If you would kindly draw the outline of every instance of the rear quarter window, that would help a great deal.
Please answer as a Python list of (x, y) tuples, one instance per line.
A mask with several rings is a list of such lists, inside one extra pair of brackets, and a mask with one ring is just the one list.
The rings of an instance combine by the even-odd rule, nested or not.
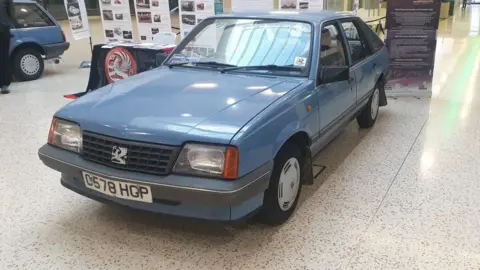
[(380, 38), (364, 21), (358, 20), (357, 22), (359, 23), (365, 35), (365, 37), (371, 45), (372, 49), (373, 49), (374, 53), (378, 51), (384, 47), (385, 45), (383, 41)]
[(15, 28), (29, 28), (42, 27), (55, 26), (55, 24), (46, 13), (42, 10), (34, 3), (14, 3), (15, 10), (15, 14), (16, 20)]

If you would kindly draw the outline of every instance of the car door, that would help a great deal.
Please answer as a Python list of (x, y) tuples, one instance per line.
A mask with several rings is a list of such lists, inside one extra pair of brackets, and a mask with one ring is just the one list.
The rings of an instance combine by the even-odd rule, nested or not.
[(345, 43), (340, 30), (340, 26), (337, 21), (334, 21), (323, 24), (320, 35), (320, 49), (317, 73), (317, 86), (319, 102), (320, 118), (320, 127), (321, 133), (328, 132), (329, 129), (339, 122), (354, 108), (356, 101), (356, 95), (354, 85), (353, 73), (349, 76), (353, 79), (349, 80), (337, 81), (329, 83), (322, 82), (322, 72), (329, 68), (348, 68), (348, 57)]
[(354, 74), (356, 85), (357, 102), (360, 102), (366, 98), (368, 98), (375, 85), (374, 74), (375, 64), (368, 60), (372, 54), (372, 51), (363, 34), (359, 29), (358, 25), (355, 18), (351, 18), (349, 19), (345, 19), (340, 22), (343, 34), (345, 38), (350, 58), (350, 69)]
[(381, 52), (387, 49), (384, 43), (381, 39), (366, 23), (361, 20), (357, 20), (357, 22), (366, 39), (367, 40), (373, 54), (369, 59), (374, 67), (375, 78), (372, 83), (376, 83), (384, 71), (385, 72), (388, 68), (388, 54)]

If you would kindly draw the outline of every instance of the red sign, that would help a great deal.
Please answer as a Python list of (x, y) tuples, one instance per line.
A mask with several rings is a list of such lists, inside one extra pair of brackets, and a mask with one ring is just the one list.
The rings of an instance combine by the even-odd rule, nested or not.
[(133, 56), (126, 48), (121, 47), (117, 47), (110, 50), (107, 55), (105, 59), (105, 71), (106, 77), (109, 83), (124, 79), (137, 74), (137, 64)]

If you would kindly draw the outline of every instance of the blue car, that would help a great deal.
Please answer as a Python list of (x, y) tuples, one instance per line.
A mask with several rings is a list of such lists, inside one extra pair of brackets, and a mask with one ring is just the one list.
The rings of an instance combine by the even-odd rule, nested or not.
[(271, 12), (217, 15), (204, 20), (188, 34), (168, 57), (161, 67), (142, 73), (91, 92), (65, 106), (54, 115), (47, 144), (39, 149), (39, 156), (45, 165), (60, 172), (62, 186), (92, 199), (160, 213), (220, 221), (234, 221), (255, 215), (266, 224), (276, 225), (284, 223), (294, 213), (303, 184), (313, 184), (312, 158), (349, 123), (356, 118), (360, 128), (371, 128), (377, 119), (379, 107), (387, 104), (384, 88), (388, 64), (388, 54), (385, 45), (363, 21), (353, 15), (330, 12), (302, 13)]
[(37, 79), (42, 75), (44, 68), (44, 60), (51, 60), (55, 63), (59, 63), (60, 56), (69, 48), (69, 44), (66, 40), (65, 36), (58, 22), (42, 7), (33, 1), (27, 0), (14, 0), (15, 16), (17, 21), (12, 27), (11, 33), (10, 52), (13, 68), (13, 73), (16, 79), (20, 81), (28, 81)]

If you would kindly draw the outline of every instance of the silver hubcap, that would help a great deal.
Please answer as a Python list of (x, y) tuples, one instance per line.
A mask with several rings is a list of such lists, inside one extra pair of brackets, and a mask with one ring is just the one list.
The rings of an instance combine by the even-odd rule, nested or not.
[(374, 91), (372, 98), (371, 107), (371, 116), (373, 120), (376, 119), (378, 113), (379, 105), (379, 90), (376, 88)]
[(22, 57), (20, 61), (20, 66), (23, 72), (26, 74), (31, 76), (36, 74), (39, 71), (40, 67), (40, 63), (38, 58), (33, 55), (29, 54), (27, 54)]
[(278, 188), (278, 200), (279, 206), (282, 211), (288, 211), (292, 206), (297, 196), (299, 188), (300, 182), (300, 166), (298, 161), (296, 158), (292, 157), (285, 163), (282, 169), (280, 176)]

